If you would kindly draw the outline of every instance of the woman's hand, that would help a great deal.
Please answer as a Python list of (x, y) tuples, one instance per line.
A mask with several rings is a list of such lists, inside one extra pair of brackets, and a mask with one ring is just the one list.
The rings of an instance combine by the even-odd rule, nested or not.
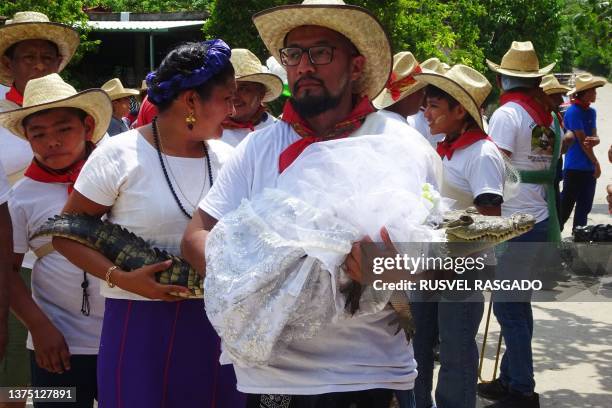
[(70, 370), (70, 353), (68, 347), (62, 334), (49, 320), (34, 327), (29, 328), (31, 333), (35, 354), (35, 358), (38, 366), (52, 373), (61, 374), (65, 371)]
[(163, 271), (169, 268), (172, 263), (171, 259), (163, 262), (144, 266), (129, 272), (118, 270), (111, 272), (110, 281), (118, 286), (122, 289), (142, 296), (151, 299), (170, 301), (174, 301), (183, 300), (184, 298), (171, 293), (181, 293), (190, 294), (190, 290), (184, 286), (160, 284), (155, 279), (155, 274)]

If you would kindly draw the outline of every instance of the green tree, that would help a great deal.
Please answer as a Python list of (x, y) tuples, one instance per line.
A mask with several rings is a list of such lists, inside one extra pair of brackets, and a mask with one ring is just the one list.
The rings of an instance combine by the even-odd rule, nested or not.
[(479, 0), (488, 12), (482, 16), (478, 24), (481, 29), (479, 45), (485, 52), (485, 57), (497, 63), (499, 63), (513, 41), (531, 41), (539, 57), (541, 66), (553, 62), (558, 57), (557, 48), (559, 41), (559, 32), (563, 22), (561, 12), (564, 5), (564, 0)]

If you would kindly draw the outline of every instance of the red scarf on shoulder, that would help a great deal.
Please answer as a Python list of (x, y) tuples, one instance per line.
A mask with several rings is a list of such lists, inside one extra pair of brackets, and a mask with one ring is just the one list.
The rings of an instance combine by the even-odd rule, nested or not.
[(475, 129), (467, 131), (462, 134), (456, 139), (451, 142), (444, 141), (438, 142), (436, 150), (440, 155), (442, 159), (446, 156), (449, 161), (452, 157), (455, 150), (461, 149), (466, 147), (480, 140), (487, 139), (485, 140), (493, 141), (485, 132), (480, 129)]
[(524, 108), (538, 126), (550, 127), (552, 123), (552, 117), (551, 113), (545, 110), (540, 104), (535, 101), (533, 97), (522, 91), (507, 91), (500, 96), (500, 105), (503, 105), (509, 102), (515, 102)]
[(95, 147), (93, 143), (87, 141), (86, 154), (86, 158), (77, 161), (67, 168), (62, 170), (61, 173), (53, 171), (44, 167), (34, 158), (26, 170), (24, 175), (35, 181), (46, 183), (68, 183), (68, 195), (74, 190), (74, 185), (87, 158)]
[(9, 90), (5, 95), (5, 99), (13, 102), (20, 106), (24, 105), (23, 104), (23, 95), (16, 89), (14, 85), (12, 85)]
[(346, 137), (360, 128), (367, 116), (376, 111), (367, 96), (363, 96), (358, 102), (348, 116), (341, 121), (335, 124), (333, 128), (327, 135), (319, 136), (314, 132), (295, 110), (289, 100), (285, 103), (281, 120), (290, 124), (296, 133), (302, 138), (288, 146), (279, 156), (279, 174), (283, 172), (304, 150), (308, 146), (316, 142), (341, 138)]
[(590, 108), (590, 102), (585, 102), (579, 99), (573, 99), (572, 102), (573, 105), (576, 105), (584, 110), (586, 110)]

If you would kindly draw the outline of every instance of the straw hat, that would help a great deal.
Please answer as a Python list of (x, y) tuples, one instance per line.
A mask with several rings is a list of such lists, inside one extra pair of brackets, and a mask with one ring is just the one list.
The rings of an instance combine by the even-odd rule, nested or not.
[(594, 76), (589, 73), (583, 73), (577, 75), (575, 79), (575, 87), (568, 92), (567, 91), (567, 95), (572, 95), (578, 92), (584, 91), (590, 89), (604, 86), (607, 82), (606, 78)]
[(571, 88), (567, 86), (560, 84), (556, 77), (552, 73), (543, 77), (540, 86), (547, 95), (557, 94), (562, 93), (564, 94), (571, 90)]
[(491, 91), (492, 87), (486, 77), (472, 68), (461, 64), (458, 64), (451, 67), (446, 73), (442, 74), (431, 72), (425, 72), (416, 75), (418, 80), (434, 86), (442, 90), (459, 102), (476, 121), (480, 128), (484, 130), (480, 108)]
[[(80, 40), (78, 32), (74, 29), (66, 25), (50, 22), (46, 15), (38, 12), (28, 11), (16, 12), (12, 20), (7, 20), (4, 26), (0, 26), (0, 56), (4, 55), (7, 49), (13, 45), (24, 40), (39, 39), (51, 41), (58, 46), (59, 53), (62, 58), (58, 72), (62, 71), (68, 63), (74, 54), (79, 44)], [(0, 84), (11, 86), (14, 80), (9, 70), (2, 64), (0, 64)]]
[(428, 59), (424, 61), (420, 64), (421, 68), (424, 72), (429, 71), (433, 71), (438, 73), (443, 74), (450, 69), (449, 65), (440, 61), (438, 58), (434, 57)]
[(135, 89), (125, 88), (124, 87), (121, 82), (118, 78), (113, 78), (101, 86), (101, 89), (106, 92), (112, 101), (123, 98), (131, 96), (137, 96), (141, 92)]
[(391, 75), (385, 87), (382, 91), (371, 103), (378, 109), (382, 109), (392, 105), (400, 101), (406, 97), (423, 88), (426, 84), (417, 82), (413, 75), (422, 71), (422, 68), (411, 52), (405, 52), (396, 53), (393, 58), (393, 67)]
[(279, 97), (283, 90), (283, 83), (280, 77), (271, 73), (264, 72), (261, 62), (256, 55), (247, 49), (233, 49), (230, 60), (234, 68), (236, 81), (251, 82), (259, 83), (265, 86), (266, 92), (261, 102), (269, 102)]
[(93, 117), (95, 121), (95, 127), (92, 140), (95, 144), (104, 136), (109, 125), (112, 112), (111, 101), (105, 92), (100, 89), (90, 89), (79, 93), (70, 85), (63, 81), (59, 75), (54, 73), (46, 76), (28, 81), (25, 88), (23, 107), (12, 111), (0, 113), (0, 124), (19, 137), (26, 139), (22, 123), (23, 119), (32, 114), (44, 110), (56, 108), (76, 108), (81, 109)]
[(497, 73), (515, 77), (534, 78), (541, 77), (549, 73), (553, 68), (556, 63), (552, 63), (542, 68), (539, 67), (539, 61), (531, 41), (527, 41), (523, 42), (513, 41), (511, 47), (504, 55), (500, 64), (498, 65), (487, 59), (486, 61), (490, 69)]
[(300, 4), (275, 7), (258, 13), (253, 16), (253, 21), (265, 45), (273, 56), (280, 62), (279, 50), (283, 47), (284, 39), (288, 33), (296, 27), (308, 25), (321, 26), (339, 32), (350, 40), (357, 49), (359, 53), (365, 57), (366, 61), (362, 75), (356, 84), (355, 92), (373, 98), (378, 95), (385, 85), (390, 74), (392, 62), (392, 54), (390, 45), (386, 32), (376, 17), (364, 8), (345, 4), (343, 0), (305, 0)]

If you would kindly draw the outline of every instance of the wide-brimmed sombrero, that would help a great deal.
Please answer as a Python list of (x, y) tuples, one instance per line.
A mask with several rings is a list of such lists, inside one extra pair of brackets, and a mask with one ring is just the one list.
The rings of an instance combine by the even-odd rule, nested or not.
[(447, 72), (443, 74), (432, 72), (425, 72), (416, 75), (418, 80), (434, 86), (442, 90), (459, 102), (474, 119), (480, 128), (484, 130), (482, 116), (480, 112), (480, 108), (491, 91), (492, 87), (486, 77), (474, 69), (464, 65), (458, 64), (451, 67)]
[(559, 94), (565, 94), (573, 88), (560, 84), (557, 78), (552, 74), (550, 74), (543, 77), (542, 78), (540, 86), (544, 92), (548, 95)]
[(300, 4), (281, 6), (265, 10), (254, 15), (253, 20), (261, 38), (269, 51), (280, 62), (279, 50), (283, 47), (284, 39), (288, 33), (296, 27), (305, 26), (321, 26), (340, 33), (349, 39), (366, 60), (363, 73), (356, 83), (355, 92), (373, 98), (378, 95), (387, 82), (391, 71), (392, 61), (392, 54), (390, 44), (386, 33), (383, 27), (374, 15), (364, 8), (345, 4), (343, 0), (305, 0)]
[(531, 41), (527, 41), (523, 42), (513, 41), (511, 47), (504, 55), (502, 59), (501, 64), (497, 64), (487, 59), (486, 61), (490, 69), (497, 73), (515, 77), (534, 78), (541, 77), (549, 73), (553, 68), (556, 63), (552, 63), (542, 68), (539, 65), (539, 60)]
[(606, 78), (594, 76), (589, 73), (583, 73), (577, 75), (575, 79), (575, 85), (566, 95), (573, 95), (579, 92), (594, 88), (600, 87), (604, 86), (607, 82)]
[(125, 88), (119, 78), (113, 78), (102, 85), (101, 89), (107, 93), (111, 101), (131, 96), (136, 96), (140, 94), (140, 91), (135, 89)]
[(266, 92), (261, 102), (269, 102), (278, 98), (281, 94), (283, 90), (283, 83), (281, 78), (274, 74), (270, 73), (264, 71), (261, 62), (254, 53), (247, 49), (233, 49), (230, 60), (235, 70), (235, 78), (237, 82), (243, 81), (246, 82), (255, 82), (264, 85)]
[(109, 125), (112, 113), (112, 105), (110, 99), (102, 89), (89, 89), (78, 93), (72, 86), (63, 81), (59, 75), (54, 73), (46, 76), (28, 81), (25, 88), (24, 95), (23, 108), (0, 113), (0, 125), (21, 138), (26, 139), (25, 132), (22, 122), (24, 118), (34, 113), (55, 108), (77, 108), (82, 110), (93, 117), (95, 122), (95, 128), (92, 138), (92, 142), (97, 143), (105, 134)]
[[(51, 22), (45, 14), (31, 11), (16, 12), (13, 19), (8, 21), (2, 26), (0, 26), (0, 56), (4, 55), (7, 49), (19, 42), (26, 40), (38, 39), (47, 40), (56, 44), (62, 59), (61, 60), (58, 73), (64, 69), (74, 54), (79, 44), (80, 40), (78, 32), (73, 28), (63, 24)], [(8, 69), (2, 64), (0, 64), (0, 83), (9, 86), (13, 83), (14, 79)]]

